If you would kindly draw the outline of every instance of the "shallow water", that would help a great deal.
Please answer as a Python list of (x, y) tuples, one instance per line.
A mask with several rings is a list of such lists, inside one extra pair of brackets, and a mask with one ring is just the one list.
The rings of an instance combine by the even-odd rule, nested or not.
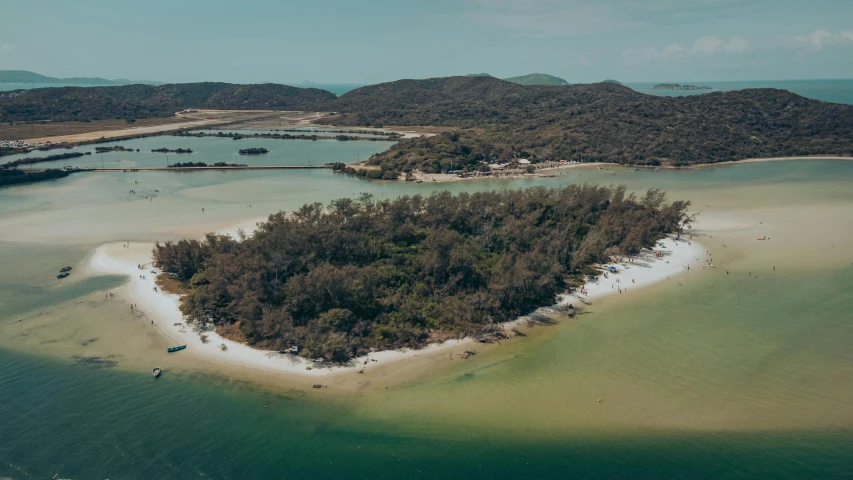
[[(303, 165), (320, 165), (337, 162), (353, 163), (389, 148), (395, 142), (387, 141), (289, 140), (261, 138), (245, 138), (238, 140), (214, 137), (184, 137), (164, 135), (92, 145), (84, 145), (70, 149), (61, 149), (0, 157), (0, 162), (4, 163), (27, 157), (42, 157), (61, 153), (92, 152), (87, 156), (23, 166), (19, 168), (62, 168), (66, 166), (82, 168), (122, 168), (163, 167), (179, 162), (203, 162), (209, 165), (220, 162), (254, 166)], [(135, 151), (129, 152), (117, 152), (95, 153), (95, 147), (121, 146)], [(237, 151), (248, 148), (266, 148), (270, 153), (259, 155), (240, 155)], [(162, 148), (173, 150), (182, 149), (191, 149), (193, 154), (157, 153), (151, 151)]]
[[(48, 183), (0, 190), (0, 405), (0, 477), (123, 478), (274, 478), (287, 476), (469, 478), (571, 476), (582, 478), (830, 478), (851, 475), (853, 411), (849, 400), (853, 394), (853, 325), (848, 318), (853, 299), (853, 162), (813, 160), (724, 166), (692, 171), (571, 170), (554, 179), (408, 184), (401, 182), (368, 182), (326, 171), (81, 174)], [(216, 376), (209, 367), (164, 353), (165, 341), (119, 300), (105, 300), (104, 291), (118, 287), (121, 278), (86, 278), (81, 267), (93, 246), (110, 241), (150, 241), (192, 236), (302, 204), (368, 192), (380, 198), (446, 189), (456, 192), (585, 182), (627, 184), (631, 189), (666, 188), (673, 198), (692, 199), (701, 230), (696, 238), (711, 251), (717, 268), (692, 271), (661, 285), (596, 302), (590, 313), (533, 329), (530, 335), (493, 348), (471, 347), (480, 352), (469, 360), (437, 358), (422, 373), (367, 372), (363, 389), (348, 393), (295, 391), (264, 377)], [(68, 280), (55, 280), (55, 270), (67, 264), (75, 266)], [(167, 372), (155, 382), (148, 372), (154, 363)], [(134, 189), (152, 196), (152, 202), (125, 192)]]

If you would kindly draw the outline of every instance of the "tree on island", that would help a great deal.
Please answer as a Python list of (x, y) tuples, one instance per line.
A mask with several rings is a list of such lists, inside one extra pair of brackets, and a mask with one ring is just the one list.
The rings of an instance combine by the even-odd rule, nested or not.
[(538, 188), (468, 194), (436, 193), (428, 197), (405, 196), (396, 200), (377, 200), (366, 194), (357, 200), (343, 198), (324, 206), (318, 203), (306, 205), (294, 212), (273, 214), (252, 236), (238, 239), (210, 233), (203, 241), (187, 240), (157, 244), (153, 252), (156, 266), (177, 276), (191, 292), (182, 298), (181, 309), (188, 319), (212, 323), (243, 336), (252, 345), (280, 350), (299, 345), (302, 355), (342, 362), (371, 350), (421, 346), (437, 339), (494, 332), (496, 325), (555, 302), (555, 296), (570, 285), (582, 283), (579, 276), (597, 273), (590, 266), (607, 260), (610, 253), (634, 255), (666, 234), (680, 231), (687, 218), (688, 202), (667, 203), (665, 193), (654, 189), (639, 197), (627, 194), (625, 187), (574, 185), (559, 189)]

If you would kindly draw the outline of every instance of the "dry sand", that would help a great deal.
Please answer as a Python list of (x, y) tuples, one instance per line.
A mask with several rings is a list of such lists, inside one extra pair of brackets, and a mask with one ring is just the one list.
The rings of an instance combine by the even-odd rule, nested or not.
[[(430, 356), (472, 343), (473, 339), (450, 340), (419, 350), (406, 349), (376, 352), (356, 359), (349, 365), (322, 365), (298, 356), (256, 349), (244, 344), (223, 338), (213, 331), (206, 331), (207, 341), (202, 341), (199, 331), (186, 324), (179, 309), (180, 296), (155, 290), (155, 279), (160, 270), (153, 268), (151, 254), (152, 245), (147, 243), (111, 243), (98, 247), (90, 259), (88, 267), (91, 273), (127, 276), (129, 280), (117, 293), (146, 314), (157, 326), (159, 331), (177, 345), (187, 345), (187, 349), (175, 355), (194, 355), (208, 361), (256, 370), (266, 373), (308, 377), (326, 377), (344, 374), (354, 374), (366, 367), (381, 366), (407, 359)], [(625, 294), (633, 294), (643, 287), (667, 280), (686, 270), (688, 264), (694, 269), (702, 267), (701, 254), (705, 249), (698, 244), (664, 238), (664, 258), (656, 258), (650, 250), (630, 263), (616, 264), (620, 272), (585, 286), (587, 299), (596, 299), (608, 294), (618, 294), (618, 289), (610, 286), (619, 284)], [(532, 314), (505, 325), (507, 329), (525, 323), (534, 315), (549, 313), (553, 309), (543, 308)], [(251, 233), (255, 221), (247, 222), (222, 231), (233, 235), (239, 227)], [(562, 297), (561, 303), (581, 306), (576, 295)]]

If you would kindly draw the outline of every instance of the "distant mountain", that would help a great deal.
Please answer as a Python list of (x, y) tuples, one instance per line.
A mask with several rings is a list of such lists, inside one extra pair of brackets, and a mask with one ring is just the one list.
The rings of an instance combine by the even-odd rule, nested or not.
[(522, 85), (550, 85), (554, 86), (567, 85), (570, 83), (561, 78), (546, 74), (535, 73), (526, 75), (508, 78), (504, 79), (504, 80)]
[(18, 70), (0, 70), (0, 83), (25, 84), (48, 84), (71, 85), (122, 85), (139, 84), (160, 85), (164, 83), (160, 82), (144, 80), (137, 80), (119, 79), (111, 80), (98, 77), (80, 77), (62, 78), (50, 77), (33, 72)]
[(615, 84), (622, 85), (622, 83), (616, 80), (611, 79), (607, 79), (605, 80), (604, 80), (600, 83), (611, 83)]
[[(567, 85), (570, 83), (561, 78), (546, 74), (540, 74), (534, 73), (534, 74), (505, 78), (503, 80), (521, 85)], [(467, 77), (484, 77), (497, 78), (487, 73), (478, 73), (465, 75)]]
[(225, 109), (232, 110), (259, 109), (288, 110), (312, 109), (335, 100), (336, 96), (328, 91), (312, 88), (300, 88), (277, 84), (243, 85), (222, 83), (204, 82), (205, 83), (170, 84), (158, 86), (136, 84), (123, 86), (65, 87), (46, 88), (0, 93), (0, 117), (5, 121), (21, 122), (46, 120), (53, 121), (88, 121), (92, 120), (170, 117), (176, 112), (189, 108)]

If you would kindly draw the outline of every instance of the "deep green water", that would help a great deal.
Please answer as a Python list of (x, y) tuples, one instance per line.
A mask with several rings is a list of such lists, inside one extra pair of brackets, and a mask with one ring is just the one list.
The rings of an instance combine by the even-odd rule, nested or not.
[[(849, 314), (853, 299), (853, 215), (853, 162), (822, 160), (739, 165), (687, 171), (577, 170), (553, 179), (461, 182), (446, 185), (364, 181), (326, 171), (79, 174), (49, 183), (0, 190), (0, 334), (15, 335), (0, 340), (0, 478), (142, 479), (389, 478), (714, 478), (852, 478), (853, 469), (853, 323)], [(170, 370), (155, 382), (150, 374), (57, 353), (58, 345), (96, 336), (85, 329), (111, 317), (85, 299), (122, 282), (112, 276), (57, 282), (55, 268), (82, 261), (94, 245), (108, 241), (172, 239), (196, 224), (228, 223), (312, 202), (369, 192), (381, 198), (446, 189), (456, 192), (585, 182), (628, 185), (630, 189), (665, 188), (676, 198), (689, 198), (707, 216), (722, 208), (739, 222), (753, 222), (748, 228), (701, 240), (719, 254), (717, 270), (691, 273), (643, 294), (606, 301), (576, 321), (535, 329), (533, 334), (410, 382), (370, 392), (324, 398), (297, 391), (272, 390), (203, 374)], [(36, 313), (53, 319), (41, 330), (18, 329), (13, 322)], [(121, 355), (128, 340), (118, 338), (102, 348)], [(755, 242), (755, 232), (770, 227), (774, 243)], [(350, 157), (363, 146), (349, 141), (338, 154)], [(151, 203), (127, 192), (132, 187), (153, 196)], [(306, 142), (307, 152), (317, 156), (320, 143)], [(50, 327), (72, 338), (48, 338)], [(209, 139), (192, 139), (206, 152)], [(208, 161), (205, 153), (192, 161)]]

